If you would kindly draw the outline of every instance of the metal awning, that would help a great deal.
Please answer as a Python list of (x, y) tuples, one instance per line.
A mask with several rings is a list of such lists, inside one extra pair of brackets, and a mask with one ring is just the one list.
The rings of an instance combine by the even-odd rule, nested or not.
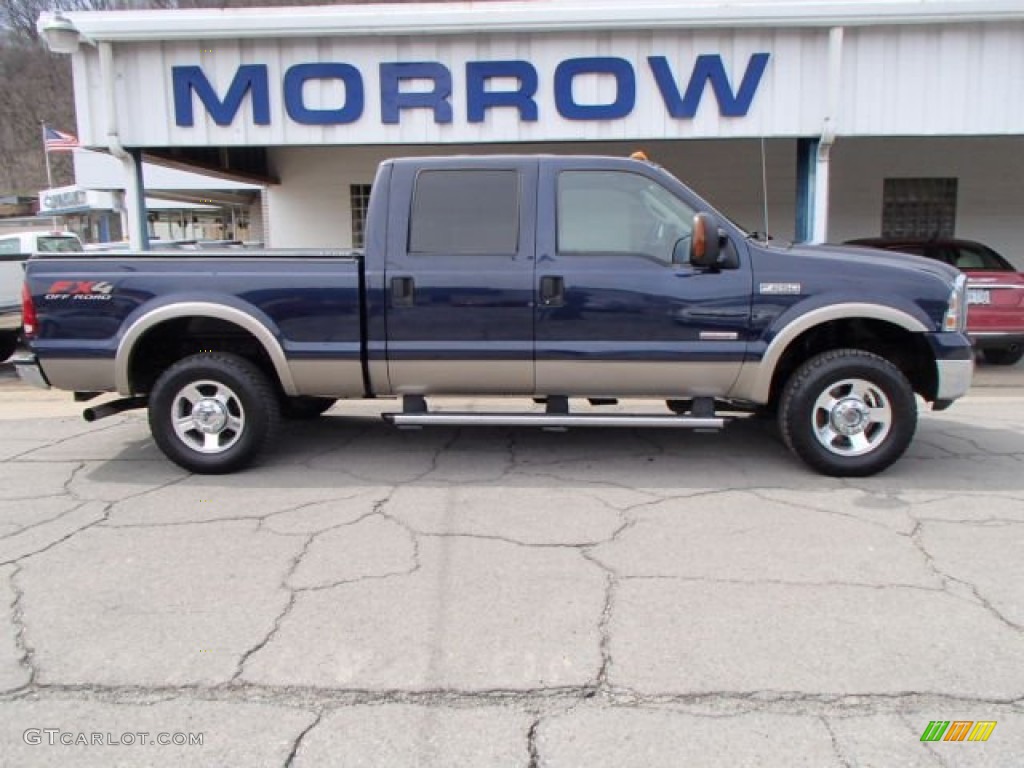
[[(476, 2), (345, 5), (263, 8), (69, 12), (62, 15), (86, 42), (98, 42), (239, 39), (246, 38), (415, 36), (493, 33), (765, 27), (813, 27), (998, 22), (1024, 19), (1024, 5), (1018, 0), (812, 0), (653, 0), (624, 3), (619, 0), (558, 0), (551, 2)], [(37, 23), (41, 32), (55, 22), (56, 13), (43, 13)]]

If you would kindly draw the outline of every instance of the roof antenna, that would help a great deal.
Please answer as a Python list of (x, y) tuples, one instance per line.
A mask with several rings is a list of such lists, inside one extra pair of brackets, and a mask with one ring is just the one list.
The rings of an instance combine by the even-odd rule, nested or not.
[(760, 139), (761, 171), (762, 177), (763, 215), (763, 235), (765, 244), (770, 239), (768, 225), (768, 192), (766, 162), (766, 146), (765, 139), (762, 135)]

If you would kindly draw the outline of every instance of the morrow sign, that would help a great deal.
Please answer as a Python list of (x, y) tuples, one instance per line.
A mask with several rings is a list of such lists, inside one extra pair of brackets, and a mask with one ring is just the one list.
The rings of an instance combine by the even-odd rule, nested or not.
[[(761, 52), (750, 55), (738, 85), (734, 89), (720, 54), (697, 55), (687, 77), (680, 77), (666, 56), (648, 56), (639, 71), (628, 59), (607, 56), (571, 58), (560, 61), (554, 69), (552, 84), (555, 110), (563, 119), (575, 121), (607, 121), (628, 118), (637, 104), (639, 82), (646, 90), (655, 89), (669, 117), (686, 121), (695, 117), (709, 85), (721, 117), (747, 116), (767, 66), (770, 54)], [(286, 119), (301, 125), (347, 125), (363, 119), (366, 108), (365, 76), (360, 69), (348, 62), (311, 62), (295, 64), (284, 71), (281, 86)], [(232, 125), (247, 100), (253, 125), (269, 125), (282, 117), (271, 114), (270, 75), (267, 64), (246, 64), (238, 66), (225, 93), (219, 94), (201, 66), (188, 65), (171, 67), (175, 124), (183, 128), (196, 125), (196, 100), (218, 126)], [(454, 122), (452, 69), (439, 61), (385, 62), (378, 65), (380, 124), (399, 125), (406, 110), (429, 110), (438, 125)], [(514, 109), (521, 123), (542, 120), (537, 97), (541, 84), (537, 68), (526, 60), (466, 61), (465, 65), (465, 120), (469, 123), (483, 123), (491, 109)], [(343, 97), (337, 104), (309, 106), (304, 95), (307, 84), (324, 84), (335, 80), (343, 86)], [(596, 103), (581, 100), (573, 88), (578, 79), (595, 77), (608, 81), (612, 97)]]

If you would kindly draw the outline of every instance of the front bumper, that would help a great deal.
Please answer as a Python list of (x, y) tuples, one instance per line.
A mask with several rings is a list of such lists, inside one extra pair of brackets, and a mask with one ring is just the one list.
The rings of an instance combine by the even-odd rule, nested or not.
[(938, 379), (936, 402), (943, 402), (947, 403), (959, 398), (966, 394), (971, 385), (975, 361), (971, 360), (940, 360), (936, 362)]
[(19, 357), (12, 360), (18, 375), (23, 382), (32, 386), (43, 389), (49, 389), (51, 385), (42, 370), (35, 355), (28, 355), (30, 356)]
[(970, 387), (973, 375), (975, 354), (970, 340), (965, 334), (958, 332), (938, 332), (925, 334), (935, 360), (936, 370), (936, 388), (933, 404), (934, 410), (941, 410), (947, 407), (955, 400), (966, 394)]

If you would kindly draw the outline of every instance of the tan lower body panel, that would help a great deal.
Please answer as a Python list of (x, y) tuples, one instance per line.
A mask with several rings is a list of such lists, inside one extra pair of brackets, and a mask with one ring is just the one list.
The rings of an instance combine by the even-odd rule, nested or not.
[(580, 396), (629, 397), (661, 397), (668, 398), (710, 396), (722, 397), (728, 393), (739, 372), (740, 362), (711, 363), (707, 362), (577, 361), (538, 361), (536, 368), (536, 391), (541, 394), (563, 394)]
[(51, 385), (55, 388), (74, 391), (92, 391), (99, 392), (115, 390), (114, 370), (114, 361), (110, 358), (91, 358), (85, 359), (51, 358), (39, 363)]
[(389, 362), (388, 367), (392, 394), (510, 395), (529, 395), (534, 393), (533, 364), (532, 360), (454, 360), (420, 361), (403, 360)]
[(363, 395), (362, 364), (357, 360), (290, 360), (289, 366), (296, 389), (299, 395), (334, 397), (359, 397)]

